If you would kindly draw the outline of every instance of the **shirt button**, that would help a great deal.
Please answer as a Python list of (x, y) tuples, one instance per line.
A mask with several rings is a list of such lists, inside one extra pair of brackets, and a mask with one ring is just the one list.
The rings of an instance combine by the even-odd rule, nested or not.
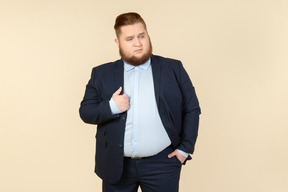
[(119, 147), (122, 148), (124, 146), (121, 144), (119, 144)]

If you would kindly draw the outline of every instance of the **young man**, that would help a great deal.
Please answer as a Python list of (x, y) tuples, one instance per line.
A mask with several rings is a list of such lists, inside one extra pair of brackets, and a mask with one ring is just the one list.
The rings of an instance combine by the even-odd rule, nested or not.
[(91, 78), (87, 84), (85, 94), (79, 110), (82, 121), (92, 124), (97, 124), (96, 145), (96, 161), (95, 172), (103, 181), (103, 192), (136, 192), (140, 185), (142, 192), (177, 192), (179, 187), (179, 181), (182, 164), (191, 159), (189, 154), (193, 153), (198, 131), (200, 109), (194, 88), (187, 74), (180, 61), (152, 55), (152, 47), (145, 23), (138, 13), (125, 13), (118, 16), (114, 26), (117, 38), (115, 41), (119, 48), (120, 55), (122, 59), (93, 68)]

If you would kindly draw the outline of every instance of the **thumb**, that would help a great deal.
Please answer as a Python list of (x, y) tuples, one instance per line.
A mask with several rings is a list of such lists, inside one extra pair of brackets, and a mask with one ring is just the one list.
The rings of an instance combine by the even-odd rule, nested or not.
[(122, 87), (120, 85), (119, 89), (113, 94), (120, 95), (121, 91), (122, 91)]

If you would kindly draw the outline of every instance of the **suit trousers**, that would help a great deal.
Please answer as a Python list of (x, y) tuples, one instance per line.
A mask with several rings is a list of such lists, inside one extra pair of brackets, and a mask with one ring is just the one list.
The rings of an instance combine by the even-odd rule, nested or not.
[(158, 154), (153, 156), (140, 159), (132, 159), (128, 157), (124, 157), (124, 167), (122, 176), (119, 182), (115, 184), (109, 184), (102, 180), (102, 186), (103, 192), (137, 192), (139, 185), (142, 192), (178, 192), (180, 175), (182, 165), (176, 156), (169, 159), (167, 155), (175, 150), (169, 146)]

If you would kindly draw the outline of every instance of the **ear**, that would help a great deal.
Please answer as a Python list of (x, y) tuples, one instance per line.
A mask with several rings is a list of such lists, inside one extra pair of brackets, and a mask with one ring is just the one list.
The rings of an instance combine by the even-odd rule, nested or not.
[(119, 42), (118, 38), (115, 38), (115, 42), (119, 48)]

